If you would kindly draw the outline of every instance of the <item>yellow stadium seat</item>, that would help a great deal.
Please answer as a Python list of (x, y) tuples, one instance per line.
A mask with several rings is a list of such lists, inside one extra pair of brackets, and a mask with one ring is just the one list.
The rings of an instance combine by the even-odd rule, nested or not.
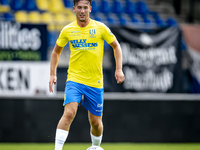
[(65, 11), (63, 12), (65, 12), (67, 16), (67, 20), (70, 22), (72, 22), (76, 20), (76, 18), (75, 14), (72, 9), (65, 9)]
[(50, 12), (45, 12), (41, 14), (41, 19), (42, 23), (48, 24), (47, 25), (48, 32), (49, 31), (54, 31), (55, 30), (55, 26), (54, 15)]
[(56, 26), (56, 30), (59, 31), (66, 25), (69, 23), (67, 19), (67, 17), (65, 13), (56, 13), (55, 16)]
[(48, 11), (49, 10), (50, 0), (36, 0), (36, 3), (39, 10)]
[(0, 11), (1, 13), (5, 13), (10, 11), (10, 6), (8, 5), (1, 5), (0, 3)]
[(52, 13), (50, 12), (43, 12), (41, 15), (41, 19), (43, 23), (47, 23), (48, 24), (53, 22), (54, 21), (54, 17)]
[(15, 13), (15, 18), (17, 22), (23, 23), (27, 23), (28, 21), (28, 15), (26, 11), (18, 11), (16, 12)]
[(62, 0), (50, 0), (50, 11), (55, 12), (53, 13), (63, 12), (65, 8), (65, 7)]
[(32, 23), (41, 23), (41, 16), (39, 12), (37, 11), (31, 11), (29, 14), (29, 22)]
[(66, 15), (63, 13), (57, 13), (55, 14), (55, 18), (58, 24), (59, 22), (61, 24), (66, 22)]

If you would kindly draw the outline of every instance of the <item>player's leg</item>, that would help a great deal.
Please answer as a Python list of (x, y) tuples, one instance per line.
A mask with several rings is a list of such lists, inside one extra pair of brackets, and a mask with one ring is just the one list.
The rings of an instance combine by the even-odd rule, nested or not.
[(92, 143), (93, 146), (100, 146), (102, 139), (103, 129), (102, 116), (98, 116), (94, 115), (88, 111), (88, 115), (90, 124), (91, 126), (90, 131)]
[(60, 129), (64, 130), (69, 131), (70, 126), (76, 114), (77, 110), (79, 104), (76, 102), (73, 102), (66, 104), (64, 110), (64, 112), (58, 124), (57, 128)]
[(104, 93), (103, 89), (90, 87), (89, 86), (85, 86), (84, 95), (84, 99), (82, 103), (82, 104), (88, 111), (88, 116), (91, 127), (91, 135), (92, 145), (95, 146), (100, 146), (102, 138), (103, 128), (102, 117), (103, 111), (103, 107)]
[(62, 148), (67, 138), (69, 132), (70, 126), (76, 114), (78, 106), (78, 103), (76, 102), (72, 102), (65, 105), (65, 107), (64, 112), (58, 124), (56, 132), (55, 141), (55, 150), (62, 150)]
[(74, 82), (70, 82), (68, 81), (65, 88), (65, 94), (64, 103), (63, 105), (65, 106), (63, 115), (62, 116), (58, 124), (56, 132), (55, 146), (55, 150), (62, 150), (62, 148), (67, 138), (70, 127), (71, 124), (76, 114), (78, 107), (79, 104), (81, 100), (82, 96), (82, 94), (79, 89), (81, 88), (78, 84)]

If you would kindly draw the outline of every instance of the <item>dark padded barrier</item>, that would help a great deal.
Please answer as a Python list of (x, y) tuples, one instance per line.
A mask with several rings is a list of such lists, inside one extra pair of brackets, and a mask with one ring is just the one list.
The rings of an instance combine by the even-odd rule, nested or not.
[[(110, 100), (105, 100), (104, 113), (103, 119), (104, 125), (104, 131), (103, 142), (200, 142), (200, 101), (158, 101), (160, 100), (152, 101), (140, 101), (116, 100), (118, 101)], [(63, 112), (62, 100), (24, 100), (0, 99), (0, 142), (54, 142), (54, 137), (57, 124)], [(90, 142), (89, 124), (87, 116), (87, 111), (81, 106), (78, 110), (76, 117), (72, 124), (70, 132), (67, 141), (70, 142)]]

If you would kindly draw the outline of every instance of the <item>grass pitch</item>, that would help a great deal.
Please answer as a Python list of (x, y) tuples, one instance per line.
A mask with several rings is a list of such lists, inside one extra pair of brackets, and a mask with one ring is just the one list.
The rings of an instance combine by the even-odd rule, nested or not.
[[(200, 143), (190, 143), (178, 144), (164, 143), (166, 144), (158, 143), (102, 143), (101, 146), (105, 150), (200, 150)], [(0, 150), (54, 150), (54, 143), (0, 143)], [(66, 143), (63, 148), (63, 150), (86, 150), (92, 144), (88, 143)]]

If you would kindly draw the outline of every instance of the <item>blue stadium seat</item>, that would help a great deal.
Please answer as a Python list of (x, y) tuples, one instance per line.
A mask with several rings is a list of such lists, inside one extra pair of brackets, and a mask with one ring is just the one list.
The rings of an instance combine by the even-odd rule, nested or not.
[(6, 12), (8, 13), (4, 13), (3, 16), (4, 20), (7, 21), (14, 21), (15, 19), (14, 14), (10, 12)]
[(101, 1), (100, 11), (103, 13), (110, 13), (111, 11), (108, 1), (104, 0)]
[(158, 19), (155, 21), (157, 25), (157, 26), (162, 27), (166, 26), (165, 25), (164, 21), (163, 20), (159, 18), (160, 19)]
[(54, 31), (49, 31), (48, 34), (48, 46), (53, 47), (55, 46), (55, 41), (57, 40), (58, 36), (58, 32)]
[(94, 20), (99, 21), (101, 22), (102, 20), (100, 17), (96, 16), (95, 15)]
[(127, 21), (125, 18), (121, 17), (119, 17), (120, 25), (125, 26), (126, 25)]
[(143, 18), (145, 19), (143, 20), (145, 24), (149, 24), (153, 22), (149, 19), (147, 18)]
[(10, 4), (11, 9), (15, 11), (22, 10), (23, 8), (23, 4), (21, 0), (12, 0)]
[(114, 19), (111, 17), (107, 17), (108, 24), (110, 25), (114, 25)]
[(155, 20), (160, 19), (160, 17), (158, 13), (159, 12), (150, 12), (150, 13)]
[(131, 19), (132, 23), (137, 24), (139, 23), (139, 21), (135, 16), (133, 13), (131, 16)]
[(91, 7), (92, 5), (92, 9), (91, 13), (95, 13), (94, 14), (99, 12), (99, 9), (96, 1), (92, 1)]
[(123, 13), (123, 10), (122, 5), (119, 0), (114, 0), (114, 3), (112, 7), (112, 11), (117, 14), (119, 14)]
[(31, 11), (38, 10), (36, 4), (35, 0), (26, 0), (24, 4), (24, 9), (28, 11)]
[(124, 10), (124, 12), (128, 14), (132, 14), (135, 13), (135, 6), (133, 2), (129, 0), (127, 0), (126, 3)]
[(103, 22), (106, 21), (106, 17), (107, 18), (103, 13), (97, 12), (99, 13), (92, 14), (91, 17), (92, 15), (94, 20)]
[(73, 6), (73, 4), (71, 0), (63, 0), (64, 6), (67, 8), (72, 8)]
[(153, 23), (153, 21), (148, 14), (142, 14), (141, 16), (143, 20), (143, 21), (145, 24), (149, 24)]
[(9, 1), (7, 0), (0, 0), (0, 4), (3, 5), (9, 5)]
[(143, 1), (140, 1), (136, 2), (135, 6), (136, 4), (136, 12), (140, 14), (144, 14), (149, 13), (149, 11), (147, 6), (145, 2)]
[(176, 23), (175, 19), (171, 18), (169, 18), (166, 20), (166, 24), (169, 26), (172, 26), (177, 25), (177, 21)]
[(109, 25), (114, 25), (119, 24), (119, 16), (120, 16), (122, 15), (118, 15), (114, 13), (110, 13), (105, 15), (107, 18), (107, 20)]

